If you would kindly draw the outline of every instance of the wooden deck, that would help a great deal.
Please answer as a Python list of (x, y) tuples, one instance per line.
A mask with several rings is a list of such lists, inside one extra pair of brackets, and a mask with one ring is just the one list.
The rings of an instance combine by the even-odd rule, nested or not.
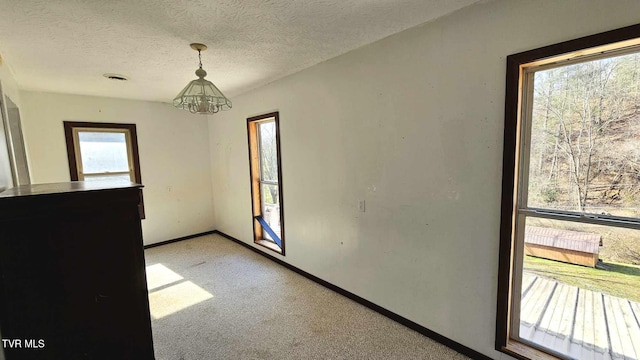
[(576, 359), (593, 360), (609, 360), (613, 359), (636, 360), (640, 359), (640, 304), (635, 302), (575, 287), (529, 273), (525, 271), (523, 276), (521, 310), (520, 337)]

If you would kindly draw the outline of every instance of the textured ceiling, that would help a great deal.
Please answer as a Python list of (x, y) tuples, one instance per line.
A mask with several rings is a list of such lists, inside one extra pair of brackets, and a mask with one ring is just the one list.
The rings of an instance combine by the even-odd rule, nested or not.
[[(188, 46), (193, 42), (206, 43), (210, 48), (203, 53), (203, 66), (211, 80), (228, 96), (233, 96), (403, 30), (434, 19), (473, 3), (479, 0), (57, 0), (0, 0), (0, 53), (13, 72), (19, 87), (23, 89), (169, 102), (193, 78), (197, 65), (197, 53)], [(126, 82), (107, 80), (101, 76), (105, 73), (117, 73), (131, 78)]]

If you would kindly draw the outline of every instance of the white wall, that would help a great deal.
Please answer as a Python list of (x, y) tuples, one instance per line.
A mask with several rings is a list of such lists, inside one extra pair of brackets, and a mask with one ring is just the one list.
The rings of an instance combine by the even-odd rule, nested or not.
[[(0, 117), (0, 191), (5, 188), (9, 188), (13, 186), (9, 156), (7, 145), (7, 139), (2, 121)], [(3, 96), (7, 96), (12, 99), (13, 102), (20, 107), (20, 101), (19, 92), (11, 71), (7, 63), (0, 63), (0, 83), (2, 87)], [(6, 108), (0, 110), (6, 117)], [(0, 103), (4, 104), (4, 97), (0, 102)]]
[(64, 132), (63, 121), (74, 121), (136, 123), (146, 213), (146, 219), (142, 221), (145, 245), (207, 231), (214, 230), (209, 148), (206, 117), (197, 116), (175, 109), (169, 104), (108, 98), (35, 92), (22, 92), (22, 114), (23, 128), (33, 183), (43, 183), (62, 182), (70, 180)]
[[(280, 110), (283, 186), (287, 254), (283, 260), (493, 358), (509, 358), (494, 350), (495, 330), (506, 56), (511, 54), (640, 22), (640, 1), (605, 0), (560, 0), (528, 1), (501, 0), (477, 4), (440, 19), (364, 47), (235, 98), (233, 110), (215, 116), (209, 123), (216, 228), (247, 243), (252, 243), (252, 231), (246, 117), (276, 110)], [(366, 199), (366, 213), (357, 212), (359, 199)]]

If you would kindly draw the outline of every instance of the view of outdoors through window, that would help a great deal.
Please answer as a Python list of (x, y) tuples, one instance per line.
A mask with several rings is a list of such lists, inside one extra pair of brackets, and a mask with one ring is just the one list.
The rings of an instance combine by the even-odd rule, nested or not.
[(78, 136), (82, 165), (83, 179), (86, 181), (107, 180), (114, 179), (132, 180), (129, 154), (127, 146), (126, 135), (124, 132), (86, 131), (79, 131)]
[[(281, 236), (280, 215), (280, 208), (278, 190), (278, 171), (276, 133), (275, 121), (268, 121), (259, 123), (259, 127), (260, 171), (260, 182), (262, 198), (262, 210), (263, 218), (269, 225), (276, 235)], [(263, 231), (264, 238), (272, 240), (268, 233)]]
[(622, 216), (638, 217), (640, 208), (640, 134), (640, 54), (622, 56), (561, 67), (535, 73), (529, 180), (529, 206), (595, 213), (610, 213)]
[[(533, 96), (525, 117), (530, 127), (530, 142), (525, 144), (529, 151), (524, 168), (526, 203), (518, 206), (558, 215), (570, 213), (587, 214), (589, 218), (620, 220), (640, 218), (640, 54), (628, 54), (565, 65), (535, 72), (532, 83)], [(616, 222), (590, 224), (560, 217), (543, 218), (530, 212), (525, 221), (524, 247), (519, 334), (520, 338), (573, 358), (584, 359), (640, 359), (640, 231), (630, 226), (619, 227)]]

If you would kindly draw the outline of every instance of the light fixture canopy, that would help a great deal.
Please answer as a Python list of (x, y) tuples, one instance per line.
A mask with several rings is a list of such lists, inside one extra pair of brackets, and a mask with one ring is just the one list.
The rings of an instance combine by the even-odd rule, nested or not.
[(173, 105), (177, 108), (187, 110), (195, 114), (214, 114), (221, 110), (228, 110), (232, 108), (232, 102), (211, 82), (205, 79), (207, 73), (202, 67), (201, 52), (207, 49), (206, 45), (198, 43), (191, 43), (191, 48), (198, 51), (199, 61), (199, 67), (195, 73), (198, 78), (190, 82), (173, 100)]

